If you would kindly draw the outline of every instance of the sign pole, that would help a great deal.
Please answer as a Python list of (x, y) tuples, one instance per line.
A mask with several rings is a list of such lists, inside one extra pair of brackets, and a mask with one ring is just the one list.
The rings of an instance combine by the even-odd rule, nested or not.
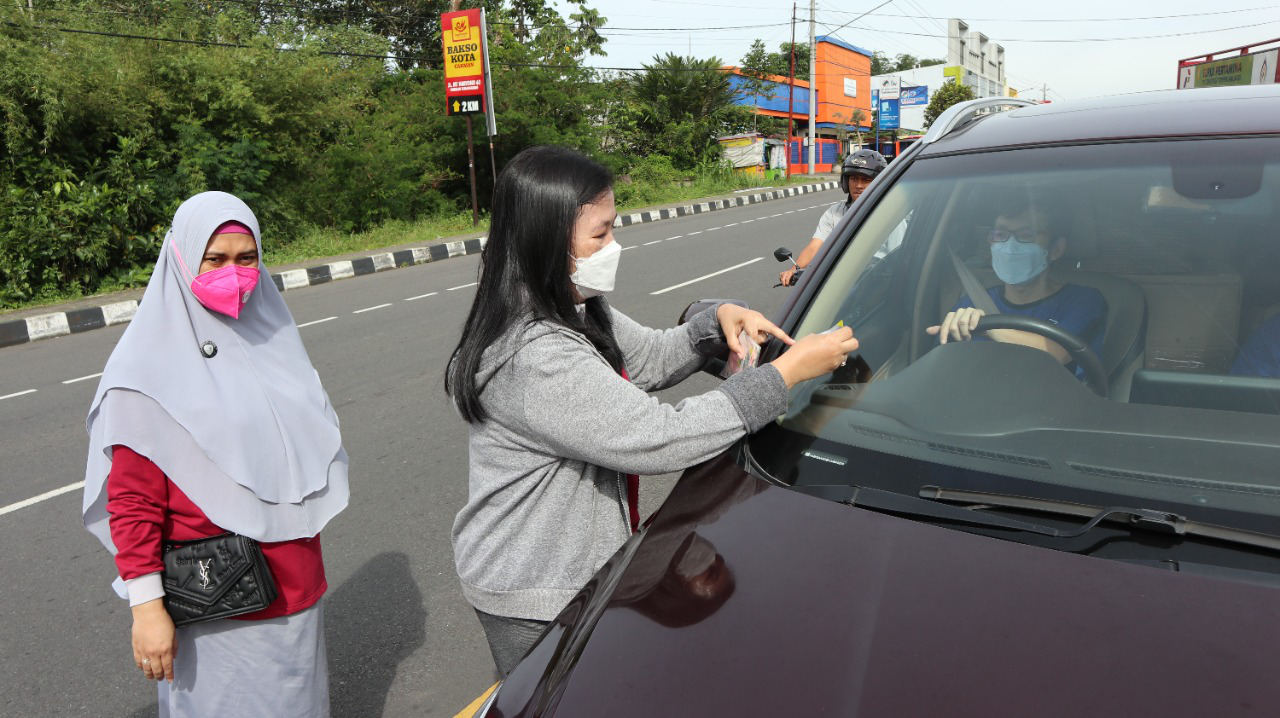
[(810, 62), (809, 77), (810, 90), (809, 95), (809, 118), (808, 133), (809, 145), (807, 174), (811, 176), (816, 175), (816, 99), (815, 92), (817, 83), (816, 78), (816, 56), (817, 52), (815, 22), (816, 24), (816, 5), (815, 0), (810, 0), (809, 35)]
[(466, 115), (467, 137), (468, 157), (470, 176), (471, 204), (473, 213), (473, 226), (478, 225), (478, 209), (474, 151), (473, 134), (473, 128), (472, 115)]
[(486, 10), (482, 8), (480, 12), (482, 36), (484, 38), (483, 49), (485, 96), (485, 108), (486, 128), (489, 141), (489, 152), (491, 160), (492, 180), (495, 187), (497, 175), (494, 140), (497, 135), (496, 116), (494, 105), (494, 96), (492, 86), (492, 76), (488, 51), (489, 43), (487, 32), (487, 17)]
[[(790, 179), (792, 175), (791, 144), (794, 138), (793, 124), (794, 116), (795, 50), (795, 28), (797, 8), (797, 3), (793, 1), (793, 14), (791, 28), (790, 65), (789, 86), (788, 121), (788, 129), (786, 154), (787, 162), (787, 178)], [(800, 156), (799, 148), (797, 148), (796, 157)]]
[[(484, 113), (489, 137), (491, 161), (497, 171), (493, 140), (497, 133), (494, 115), (486, 39), (487, 28), (483, 9), (471, 9), (441, 14), (441, 32), (443, 44), (446, 115), (466, 115), (468, 161), (473, 219), (473, 226), (478, 225), (478, 205), (473, 122), (472, 115)], [(461, 0), (454, 0), (453, 6), (457, 7)]]

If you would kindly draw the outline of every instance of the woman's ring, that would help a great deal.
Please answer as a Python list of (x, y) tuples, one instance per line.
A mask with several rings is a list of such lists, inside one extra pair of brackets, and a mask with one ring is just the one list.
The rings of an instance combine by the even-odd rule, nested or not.
[(145, 666), (150, 664), (152, 660), (148, 659), (144, 659), (141, 663)]

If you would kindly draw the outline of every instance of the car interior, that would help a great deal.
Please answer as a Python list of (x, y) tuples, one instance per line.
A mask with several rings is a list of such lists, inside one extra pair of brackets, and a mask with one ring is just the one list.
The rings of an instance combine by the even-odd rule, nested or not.
[[(987, 289), (1001, 285), (992, 268), (988, 241), (1000, 197), (1025, 191), (1035, 206), (1050, 207), (1067, 221), (1065, 253), (1049, 269), (1055, 281), (1096, 288), (1106, 300), (1107, 312), (1101, 355), (1110, 401), (1280, 414), (1279, 380), (1230, 373), (1243, 344), (1268, 318), (1280, 314), (1280, 162), (1240, 164), (1187, 163), (1112, 168), (1104, 172), (1081, 170), (996, 175), (891, 191), (858, 233), (869, 233), (871, 241), (847, 247), (842, 262), (875, 264), (869, 256), (877, 237), (906, 219), (909, 225), (902, 246), (879, 266), (844, 277), (854, 288), (842, 297), (834, 315), (856, 326), (865, 346), (884, 339), (893, 351), (866, 351), (873, 379), (890, 376), (937, 347), (937, 339), (923, 330), (938, 323), (965, 293), (961, 272), (968, 271)], [(909, 322), (911, 330), (900, 342), (885, 327)], [(823, 302), (818, 296), (810, 313), (826, 314)], [(889, 319), (904, 307), (912, 307), (912, 316)], [(963, 271), (952, 263), (952, 252), (963, 261)], [(839, 267), (828, 281), (841, 281)]]

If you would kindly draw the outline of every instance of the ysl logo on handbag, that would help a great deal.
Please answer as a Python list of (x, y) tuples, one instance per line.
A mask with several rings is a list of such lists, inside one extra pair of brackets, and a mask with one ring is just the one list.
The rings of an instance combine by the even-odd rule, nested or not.
[(209, 567), (213, 559), (197, 560), (202, 588), (209, 588), (210, 584)]

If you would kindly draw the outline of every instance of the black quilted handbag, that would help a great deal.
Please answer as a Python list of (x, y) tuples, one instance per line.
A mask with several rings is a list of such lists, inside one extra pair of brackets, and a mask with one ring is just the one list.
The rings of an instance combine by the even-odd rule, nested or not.
[(277, 590), (259, 545), (255, 540), (231, 533), (191, 541), (165, 542), (163, 549), (165, 605), (176, 627), (250, 613), (264, 609), (277, 598)]

